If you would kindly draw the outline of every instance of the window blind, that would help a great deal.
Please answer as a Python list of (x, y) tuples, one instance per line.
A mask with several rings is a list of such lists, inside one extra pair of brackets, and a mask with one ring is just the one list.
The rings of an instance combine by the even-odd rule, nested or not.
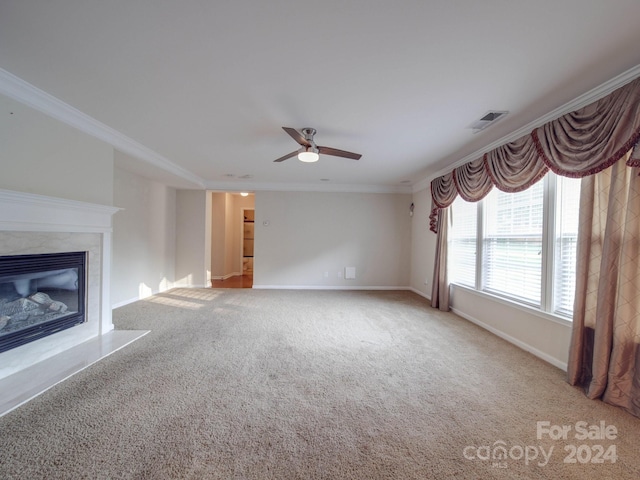
[(577, 240), (579, 216), (580, 180), (564, 177), (557, 177), (556, 227), (554, 270), (554, 298), (553, 305), (554, 313), (566, 316), (572, 316), (575, 291)]
[[(520, 193), (505, 193), (495, 189), (480, 202), (468, 203), (458, 197), (452, 204), (452, 224), (449, 233), (448, 267), (450, 281), (533, 306), (547, 312), (570, 318), (573, 313), (575, 282), (577, 240), (579, 213), (580, 180), (557, 176), (548, 172), (549, 177)], [(551, 250), (544, 253), (550, 258), (543, 258), (543, 245), (549, 245)], [(552, 270), (550, 276), (545, 278), (543, 265)], [(552, 213), (555, 224), (549, 225), (550, 220), (545, 216)], [(551, 194), (545, 197), (545, 181)], [(478, 224), (478, 211), (482, 212), (481, 224)], [(553, 239), (549, 243), (545, 236), (549, 236)], [(479, 279), (476, 273), (476, 268), (480, 269)], [(546, 285), (547, 278), (552, 285)]]
[(464, 201), (460, 196), (454, 202), (452, 207), (451, 222), (451, 226), (449, 238), (449, 258), (448, 262), (449, 268), (449, 277), (452, 282), (468, 286), (475, 288), (476, 279), (476, 273), (477, 204)]
[(506, 193), (495, 189), (486, 197), (484, 205), (485, 221), (483, 244), (483, 290), (506, 295), (537, 306), (541, 304), (543, 221), (543, 182), (538, 182), (525, 191), (517, 193)]

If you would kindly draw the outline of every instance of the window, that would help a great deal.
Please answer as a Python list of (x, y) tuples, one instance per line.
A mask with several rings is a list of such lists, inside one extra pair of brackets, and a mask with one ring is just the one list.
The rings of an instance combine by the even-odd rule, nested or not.
[(482, 202), (468, 203), (458, 197), (452, 206), (448, 265), (451, 282), (510, 299), (547, 312), (567, 317), (572, 315), (575, 284), (575, 266), (577, 238), (580, 180), (558, 177), (550, 172), (544, 179), (520, 193), (506, 193), (494, 188)]
[(575, 291), (576, 254), (579, 213), (580, 180), (558, 177), (557, 182), (556, 222), (555, 241), (554, 274), (554, 296), (553, 311), (559, 315), (572, 316)]
[(538, 182), (525, 191), (517, 193), (506, 193), (494, 188), (485, 199), (483, 205), (485, 226), (483, 239), (482, 284), (483, 290), (493, 293), (500, 293), (539, 307), (541, 300), (542, 251), (543, 233), (543, 182)]
[(456, 201), (456, 209), (451, 212), (452, 217), (451, 219), (452, 227), (449, 234), (449, 239), (450, 245), (448, 251), (455, 252), (455, 261), (448, 260), (449, 267), (448, 272), (449, 277), (453, 282), (472, 287), (476, 286), (475, 285), (476, 260), (477, 210), (476, 204), (467, 202), (459, 198)]

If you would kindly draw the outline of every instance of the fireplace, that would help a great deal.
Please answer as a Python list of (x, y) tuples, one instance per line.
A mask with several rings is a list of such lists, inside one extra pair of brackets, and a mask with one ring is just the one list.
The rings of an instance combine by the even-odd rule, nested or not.
[[(0, 286), (5, 304), (14, 299), (36, 295), (32, 300), (40, 305), (35, 307), (49, 314), (48, 309), (63, 315), (53, 315), (52, 322), (38, 322), (35, 316), (31, 318), (32, 324), (23, 325), (14, 331), (15, 313), (2, 315), (10, 317), (0, 331), (0, 337), (6, 337), (8, 350), (0, 351), (0, 416), (8, 412), (59, 382), (144, 335), (146, 331), (115, 331), (112, 321), (110, 296), (111, 232), (111, 217), (119, 208), (0, 189)], [(15, 260), (24, 260), (22, 273), (6, 268)], [(11, 346), (20, 330), (24, 334), (20, 344)], [(48, 279), (35, 282), (29, 274)], [(63, 259), (62, 264), (49, 261)]]
[(80, 324), (85, 322), (86, 260), (86, 252), (65, 252), (61, 253), (4, 256), (0, 257), (0, 353)]

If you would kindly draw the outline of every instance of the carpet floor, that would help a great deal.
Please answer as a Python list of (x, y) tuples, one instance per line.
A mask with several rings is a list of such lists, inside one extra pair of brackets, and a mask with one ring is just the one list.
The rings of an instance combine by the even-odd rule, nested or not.
[(77, 374), (0, 419), (0, 478), (5, 479), (578, 479), (640, 479), (640, 420), (617, 408), (586, 399), (581, 391), (566, 384), (565, 373), (457, 316), (432, 309), (424, 299), (411, 292), (176, 289), (114, 310), (116, 329), (152, 330), (148, 335)]

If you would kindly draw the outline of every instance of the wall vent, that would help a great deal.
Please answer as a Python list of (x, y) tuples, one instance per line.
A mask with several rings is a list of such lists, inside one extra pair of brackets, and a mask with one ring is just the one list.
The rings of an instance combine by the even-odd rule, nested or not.
[(489, 111), (481, 118), (473, 123), (468, 128), (472, 129), (474, 133), (480, 132), (497, 121), (505, 116), (510, 112), (507, 111)]

